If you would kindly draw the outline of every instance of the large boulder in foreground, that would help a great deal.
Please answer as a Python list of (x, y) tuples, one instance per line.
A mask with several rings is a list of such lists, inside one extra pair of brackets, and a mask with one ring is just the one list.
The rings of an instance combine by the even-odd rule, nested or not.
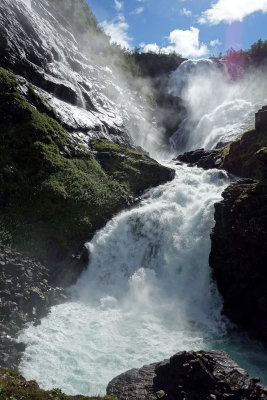
[(151, 364), (138, 369), (133, 369), (126, 372), (113, 379), (108, 385), (106, 394), (116, 396), (118, 400), (154, 400), (158, 399), (181, 400), (220, 400), (225, 399), (238, 400), (267, 399), (267, 387), (260, 385), (258, 378), (250, 378), (245, 370), (241, 369), (224, 351), (196, 352), (187, 352), (183, 351), (176, 354), (169, 359), (157, 364)]
[(224, 311), (230, 319), (267, 344), (267, 258), (267, 180), (261, 182), (245, 179), (230, 185), (222, 194), (223, 200), (215, 205), (215, 226), (211, 235), (211, 243), (210, 264), (219, 289), (224, 299)]

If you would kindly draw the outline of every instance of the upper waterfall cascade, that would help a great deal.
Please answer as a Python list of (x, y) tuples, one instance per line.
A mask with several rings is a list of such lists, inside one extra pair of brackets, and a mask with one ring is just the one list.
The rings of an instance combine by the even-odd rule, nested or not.
[(245, 131), (254, 127), (255, 113), (261, 106), (267, 102), (266, 94), (267, 90), (267, 84), (264, 78), (264, 72), (258, 71), (256, 75), (252, 70), (248, 72), (240, 79), (234, 80), (228, 74), (226, 66), (217, 63), (211, 60), (190, 60), (183, 62), (177, 70), (172, 73), (169, 83), (169, 93), (182, 97), (188, 110), (188, 116), (173, 135), (170, 140), (172, 147), (180, 151), (187, 151), (202, 148), (211, 149), (220, 141), (226, 142), (233, 140), (239, 136)]
[(82, 40), (76, 38), (71, 30), (68, 30), (48, 0), (2, 0), (0, 7), (0, 27), (6, 35), (8, 45), (17, 65), (21, 65), (19, 72), (33, 85), (35, 89), (54, 109), (67, 130), (71, 132), (72, 139), (86, 147), (92, 137), (103, 137), (121, 144), (128, 145), (134, 144), (149, 149), (153, 156), (155, 148), (159, 149), (163, 139), (163, 131), (156, 128), (151, 108), (140, 94), (146, 84), (145, 80), (138, 82), (134, 90), (130, 87), (123, 71), (112, 67), (112, 62), (116, 63), (112, 57), (105, 56), (101, 52), (101, 46), (105, 46), (101, 37), (92, 38), (96, 47), (94, 51), (81, 44)]

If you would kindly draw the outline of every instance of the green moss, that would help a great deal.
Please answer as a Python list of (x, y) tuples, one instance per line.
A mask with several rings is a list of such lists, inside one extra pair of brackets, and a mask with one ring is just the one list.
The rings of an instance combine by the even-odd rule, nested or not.
[(0, 68), (0, 153), (0, 244), (46, 260), (49, 250), (49, 243), (57, 243), (64, 253), (71, 252), (71, 244), (78, 238), (81, 243), (88, 238), (88, 228), (92, 231), (101, 226), (128, 201), (127, 199), (154, 185), (170, 179), (170, 171), (145, 155), (114, 144), (106, 140), (92, 140), (91, 145), (97, 152), (107, 152), (109, 156), (108, 161), (100, 165), (91, 152), (73, 141), (70, 136), (56, 120), (43, 111), (43, 104), (32, 88), (30, 93), (31, 103), (19, 92), (19, 85), (26, 85), (25, 81), (20, 81), (12, 74)]
[(242, 177), (249, 177), (258, 179), (262, 179), (267, 176), (267, 167), (264, 162), (264, 149), (267, 145), (267, 130), (263, 129), (254, 129), (244, 133), (242, 137), (228, 145), (222, 149), (222, 157), (223, 161), (221, 167), (232, 173)]
[(1, 206), (0, 217), (0, 242), (4, 245), (46, 258), (46, 241), (53, 240), (58, 242), (63, 246), (67, 246), (69, 240), (78, 235), (83, 236), (88, 224), (100, 225), (118, 209), (122, 198), (126, 198), (125, 190), (115, 181), (110, 180), (91, 153), (78, 146), (72, 144), (67, 133), (58, 122), (46, 114), (38, 111), (21, 95), (17, 88), (19, 83), (15, 76), (0, 68), (0, 84), (4, 81), (6, 85), (1, 86), (2, 90), (0, 94), (1, 103), (0, 140), (1, 157), (0, 162), (0, 202)]
[(124, 147), (122, 147), (105, 139), (94, 139), (90, 141), (90, 146), (101, 154), (107, 155), (105, 157), (101, 157), (100, 161), (103, 168), (109, 176), (119, 182), (122, 187), (128, 192), (133, 192), (136, 196), (149, 187), (154, 186), (172, 179), (174, 175), (173, 171), (161, 165), (147, 155), (136, 152), (131, 149)]
[(221, 156), (223, 160), (229, 155), (230, 145), (231, 144), (228, 144), (224, 147), (223, 148), (221, 154)]
[(70, 396), (63, 393), (60, 389), (56, 388), (52, 390), (48, 391), (41, 390), (35, 381), (26, 381), (18, 372), (10, 370), (0, 367), (0, 400), (64, 400), (116, 400), (116, 398), (110, 396), (100, 397), (90, 397), (78, 395), (76, 396)]

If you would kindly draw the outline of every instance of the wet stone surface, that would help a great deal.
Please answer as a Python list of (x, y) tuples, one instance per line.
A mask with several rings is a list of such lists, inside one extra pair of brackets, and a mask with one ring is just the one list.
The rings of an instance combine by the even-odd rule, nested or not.
[(176, 354), (170, 358), (156, 364), (151, 364), (138, 369), (132, 369), (114, 378), (108, 385), (107, 390), (107, 394), (117, 396), (118, 400), (154, 400), (158, 399), (181, 400), (221, 400), (225, 399), (238, 400), (254, 400), (267, 399), (267, 388), (260, 384), (258, 378), (251, 378), (246, 371), (241, 368), (224, 351), (194, 352), (188, 352), (184, 351)]
[(48, 269), (41, 263), (33, 259), (23, 256), (19, 253), (8, 252), (0, 247), (0, 357), (2, 366), (15, 369), (18, 365), (23, 351), (25, 347), (23, 343), (17, 343), (15, 339), (18, 333), (27, 323), (32, 322), (37, 323), (48, 313), (51, 306), (65, 301), (67, 297), (63, 289), (51, 286), (48, 281)]

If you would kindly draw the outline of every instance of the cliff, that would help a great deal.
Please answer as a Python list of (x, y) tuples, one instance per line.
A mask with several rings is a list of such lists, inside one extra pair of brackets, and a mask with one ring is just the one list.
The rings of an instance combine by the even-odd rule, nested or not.
[[(117, 87), (116, 73), (101, 64), (100, 50), (112, 52), (106, 35), (99, 29), (91, 12), (83, 1), (66, 3), (63, 8), (51, 0), (31, 1), (31, 9), (20, 0), (11, 2), (4, 0), (0, 7), (0, 48), (1, 54), (0, 83), (1, 113), (0, 130), (1, 136), (0, 147), (1, 151), (0, 172), (1, 187), (0, 194), (0, 243), (6, 247), (38, 258), (49, 265), (54, 280), (64, 285), (72, 283), (87, 264), (88, 258), (83, 249), (83, 244), (118, 211), (133, 204), (144, 190), (172, 179), (175, 173), (153, 160), (140, 148), (134, 147), (131, 135), (134, 125), (137, 132), (142, 126), (135, 121), (140, 120), (143, 99), (140, 108), (127, 86)], [(97, 37), (101, 44), (98, 49), (84, 48), (84, 41)]]

